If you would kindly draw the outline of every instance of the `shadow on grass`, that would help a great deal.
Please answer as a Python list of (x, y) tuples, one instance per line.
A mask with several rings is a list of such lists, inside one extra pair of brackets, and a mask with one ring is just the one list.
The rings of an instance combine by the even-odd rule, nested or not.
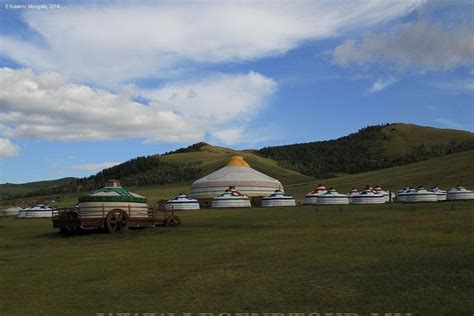
[(43, 233), (36, 235), (37, 238), (48, 239), (59, 239), (78, 238), (88, 236), (117, 236), (130, 237), (142, 235), (147, 234), (154, 234), (158, 233), (162, 234), (165, 233), (169, 233), (177, 229), (172, 227), (156, 226), (158, 227), (140, 228), (133, 228), (122, 232), (110, 233), (104, 230), (96, 229), (98, 230), (83, 230), (74, 232), (64, 233), (59, 231)]
[(98, 235), (108, 235), (108, 233), (102, 230), (96, 230), (82, 231), (71, 233), (63, 233), (58, 230), (58, 231), (53, 232), (43, 233), (36, 235), (37, 238), (50, 239), (61, 239), (79, 237), (83, 236)]

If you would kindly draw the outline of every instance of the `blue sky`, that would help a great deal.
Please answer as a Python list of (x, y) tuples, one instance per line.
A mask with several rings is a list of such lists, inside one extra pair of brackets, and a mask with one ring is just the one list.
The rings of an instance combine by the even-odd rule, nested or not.
[(470, 1), (371, 1), (212, 2), (106, 2), (58, 2), (59, 8), (27, 8), (32, 2), (14, 2), (27, 7), (12, 7), (10, 2), (0, 2), (0, 182), (16, 183), (72, 176), (87, 176), (107, 167), (138, 156), (165, 152), (200, 141), (239, 149), (337, 138), (369, 125), (391, 122), (401, 122), (474, 131), (474, 3)]

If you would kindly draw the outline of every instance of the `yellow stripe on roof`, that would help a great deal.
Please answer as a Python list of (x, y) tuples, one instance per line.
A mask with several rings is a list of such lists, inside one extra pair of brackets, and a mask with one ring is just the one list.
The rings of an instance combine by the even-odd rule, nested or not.
[(245, 167), (250, 168), (249, 164), (246, 162), (242, 156), (235, 156), (231, 157), (227, 165), (227, 166), (234, 167)]

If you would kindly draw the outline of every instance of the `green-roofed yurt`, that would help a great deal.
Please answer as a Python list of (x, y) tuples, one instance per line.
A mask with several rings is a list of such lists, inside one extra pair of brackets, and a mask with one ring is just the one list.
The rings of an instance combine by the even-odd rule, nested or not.
[(146, 198), (135, 193), (130, 192), (121, 186), (119, 181), (115, 180), (109, 180), (104, 188), (100, 189), (93, 193), (79, 198), (78, 213), (80, 218), (105, 218), (109, 212), (114, 209), (123, 209), (130, 217), (143, 218), (148, 217), (148, 207)]

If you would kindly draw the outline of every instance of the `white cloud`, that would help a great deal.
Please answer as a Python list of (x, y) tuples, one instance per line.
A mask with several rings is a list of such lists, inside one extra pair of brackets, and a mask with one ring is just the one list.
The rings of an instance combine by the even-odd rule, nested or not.
[(19, 147), (11, 142), (9, 139), (5, 138), (0, 138), (0, 159), (17, 156), (19, 152)]
[(410, 23), (395, 27), (391, 32), (368, 35), (360, 41), (347, 40), (333, 50), (333, 62), (340, 65), (345, 66), (352, 64), (361, 65), (384, 63), (395, 65), (402, 70), (406, 70), (410, 65), (422, 71), (448, 70), (459, 66), (472, 64), (474, 60), (474, 36), (472, 23), (464, 23), (449, 29), (439, 24), (422, 21), (414, 23)]
[(119, 164), (118, 162), (114, 162), (106, 161), (107, 162), (97, 163), (81, 163), (75, 164), (71, 166), (72, 169), (77, 170), (92, 172), (97, 172), (107, 168), (109, 168)]
[(397, 1), (374, 0), (370, 1), (264, 1), (242, 2), (231, 1), (223, 2), (167, 2), (148, 4), (124, 4), (102, 5), (99, 9), (93, 5), (82, 6), (66, 5), (61, 10), (41, 11), (28, 10), (23, 16), (30, 29), (40, 35), (43, 41), (29, 42), (12, 36), (0, 38), (2, 42), (1, 53), (37, 71), (61, 72), (76, 80), (94, 82), (101, 85), (125, 81), (140, 77), (166, 77), (179, 73), (181, 67), (192, 67), (192, 63), (215, 63), (250, 60), (272, 55), (282, 54), (296, 47), (303, 41), (331, 37), (345, 31), (365, 27), (406, 15), (423, 2), (416, 0)]
[(227, 145), (233, 145), (244, 144), (248, 146), (255, 145), (270, 140), (280, 139), (281, 135), (281, 128), (276, 127), (274, 124), (269, 124), (265, 122), (255, 126), (250, 127), (248, 124), (241, 124), (240, 126), (234, 127), (219, 126), (209, 131), (210, 139), (213, 143), (217, 143)]
[(63, 77), (54, 74), (38, 75), (28, 69), (15, 70), (3, 67), (0, 71), (0, 108), (0, 127), (6, 137), (37, 138), (68, 141), (121, 139), (126, 138), (140, 138), (150, 141), (187, 142), (203, 140), (206, 132), (217, 125), (232, 122), (235, 126), (252, 118), (260, 111), (265, 102), (276, 90), (276, 83), (270, 79), (252, 71), (247, 74), (227, 75), (219, 75), (194, 81), (169, 84), (159, 89), (142, 91), (152, 101), (146, 106), (130, 99), (132, 92), (128, 87), (123, 94), (117, 94), (83, 85), (68, 83)]
[(246, 141), (245, 140), (244, 135), (246, 131), (246, 128), (241, 126), (242, 127), (230, 128), (226, 128), (214, 130), (212, 133), (212, 137), (219, 142), (226, 145), (232, 145), (241, 143)]
[(376, 93), (381, 91), (387, 88), (397, 82), (397, 79), (393, 78), (394, 77), (390, 77), (386, 79), (380, 79), (374, 82), (370, 89), (367, 91), (370, 93)]
[(160, 103), (164, 109), (172, 110), (178, 113), (185, 119), (198, 119), (212, 125), (221, 124), (230, 120), (247, 121), (255, 116), (262, 108), (265, 104), (266, 99), (276, 91), (277, 85), (274, 81), (255, 72), (249, 72), (248, 74), (238, 75), (230, 75), (218, 74), (205, 79), (185, 82), (170, 83), (154, 90), (142, 90), (141, 94)]

